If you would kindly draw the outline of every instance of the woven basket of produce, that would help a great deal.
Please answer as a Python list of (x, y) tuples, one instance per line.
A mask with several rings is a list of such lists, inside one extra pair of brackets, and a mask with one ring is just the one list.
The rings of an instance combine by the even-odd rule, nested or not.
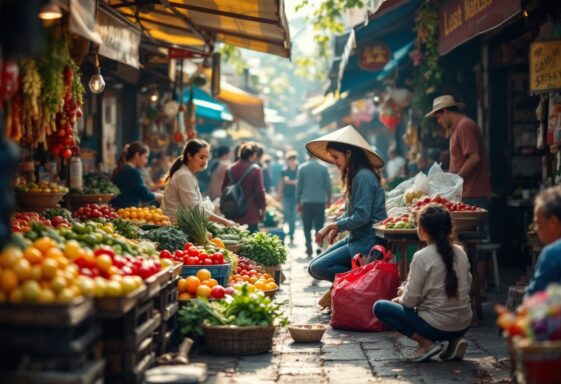
[(231, 325), (227, 326), (203, 326), (204, 339), (208, 351), (212, 353), (224, 355), (243, 355), (265, 353), (269, 351), (272, 347), (273, 336), (276, 328), (273, 326), (260, 327), (262, 326), (238, 326)]
[(268, 297), (272, 299), (278, 291), (278, 288), (274, 289), (268, 290), (263, 291), (264, 294)]
[(107, 194), (90, 194), (70, 193), (65, 196), (66, 205), (68, 209), (73, 210), (77, 209), (82, 206), (88, 204), (94, 204), (92, 203), (103, 204), (108, 203), (113, 198), (114, 194), (111, 193)]
[(224, 245), (227, 250), (236, 254), (238, 254), (240, 249), (240, 245), (238, 244), (224, 244)]
[(451, 212), (453, 222), (455, 228), (457, 232), (466, 231), (472, 231), (477, 229), (483, 219), (487, 215), (487, 211), (483, 209), (480, 209), (476, 211), (459, 211)]
[(295, 342), (309, 343), (316, 342), (320, 342), (327, 328), (327, 325), (321, 324), (296, 324), (288, 326), (289, 332), (291, 336)]
[(16, 192), (16, 197), (18, 206), (23, 208), (35, 210), (47, 208), (56, 208), (63, 197), (67, 193), (63, 192)]

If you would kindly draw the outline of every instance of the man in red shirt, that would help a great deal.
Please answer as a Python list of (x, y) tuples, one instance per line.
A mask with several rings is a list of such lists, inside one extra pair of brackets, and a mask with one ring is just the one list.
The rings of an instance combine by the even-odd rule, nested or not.
[[(425, 117), (435, 117), (439, 125), (450, 133), (449, 148), (450, 161), (449, 166), (449, 171), (462, 177), (464, 181), (463, 186), (463, 201), (468, 204), (478, 206), (488, 210), (490, 201), (491, 190), (488, 158), (481, 129), (474, 121), (461, 112), (464, 104), (455, 101), (454, 97), (450, 95), (444, 95), (434, 99), (433, 108)], [(485, 286), (485, 261), (481, 256), (478, 271), (481, 293), (484, 294)]]

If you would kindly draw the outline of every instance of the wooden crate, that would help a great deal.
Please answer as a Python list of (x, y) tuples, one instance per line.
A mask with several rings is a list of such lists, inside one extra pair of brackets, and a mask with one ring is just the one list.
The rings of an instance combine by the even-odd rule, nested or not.
[(509, 310), (514, 311), (522, 302), (524, 295), (526, 286), (517, 285), (509, 286), (507, 299), (506, 306)]
[(137, 304), (141, 300), (145, 297), (147, 290), (146, 286), (141, 286), (141, 287), (123, 296), (111, 298), (113, 297), (96, 298), (95, 305), (101, 318), (117, 318), (121, 317), (133, 309)]
[(94, 303), (92, 299), (83, 297), (66, 304), (62, 303), (44, 304), (39, 305), (33, 304), (19, 304), (15, 305), (5, 304), (0, 305), (0, 326), (12, 325), (21, 326), (25, 325), (34, 326), (72, 326), (78, 324), (94, 313)]
[(114, 374), (105, 374), (105, 384), (139, 384), (143, 383), (144, 377), (147, 370), (153, 366), (155, 359), (155, 353), (151, 353), (144, 357), (135, 367), (132, 372), (126, 372)]
[(136, 348), (128, 350), (118, 351), (111, 351), (103, 353), (106, 360), (106, 369), (105, 371), (107, 375), (127, 373), (133, 373), (139, 363), (143, 361), (145, 357), (153, 353), (154, 341), (153, 337), (148, 337), (139, 344)]
[(161, 314), (153, 309), (153, 300), (149, 300), (140, 303), (131, 311), (121, 318), (105, 319), (102, 322), (103, 338), (103, 347), (104, 351), (119, 351), (134, 348), (147, 338), (151, 336), (152, 332), (161, 324)]
[(22, 370), (6, 372), (0, 372), (0, 382), (14, 384), (96, 384), (103, 383), (103, 374), (105, 364), (103, 360), (90, 361), (80, 369), (72, 372), (59, 372), (55, 371), (39, 372), (34, 372), (26, 370)]
[[(179, 280), (179, 276), (162, 287), (162, 289), (158, 295), (154, 297), (154, 308), (159, 311), (162, 312), (169, 308), (169, 305), (177, 302), (176, 295), (177, 297), (177, 281)], [(164, 322), (168, 319), (163, 319)]]
[(170, 319), (162, 323), (158, 328), (154, 335), (155, 341), (155, 346), (156, 354), (159, 355), (169, 351), (172, 347), (180, 344), (181, 338), (179, 334), (179, 330), (177, 322), (177, 315), (175, 314), (170, 317)]

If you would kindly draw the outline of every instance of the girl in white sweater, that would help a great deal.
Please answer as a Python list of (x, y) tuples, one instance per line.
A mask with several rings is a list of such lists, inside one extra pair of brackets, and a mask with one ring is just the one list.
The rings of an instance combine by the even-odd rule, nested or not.
[(390, 328), (399, 332), (418, 342), (418, 349), (408, 360), (415, 362), (424, 361), (441, 352), (443, 348), (439, 341), (449, 341), (447, 349), (439, 355), (442, 360), (461, 360), (467, 348), (467, 342), (463, 337), (471, 322), (472, 316), (469, 295), (471, 284), (471, 278), (469, 261), (463, 249), (451, 241), (452, 221), (449, 211), (440, 204), (429, 204), (420, 211), (417, 220), (419, 238), (428, 245), (414, 254), (407, 280), (398, 290), (398, 296), (391, 301), (381, 300), (375, 303), (373, 310), (375, 315)]

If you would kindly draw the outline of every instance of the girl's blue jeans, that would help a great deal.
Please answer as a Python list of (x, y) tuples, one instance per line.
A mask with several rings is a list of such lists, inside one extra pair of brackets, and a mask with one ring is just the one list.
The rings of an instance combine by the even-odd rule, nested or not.
[(433, 327), (420, 317), (413, 309), (405, 307), (401, 304), (386, 300), (378, 300), (373, 307), (373, 314), (389, 328), (409, 337), (416, 333), (430, 340), (436, 341), (453, 340), (463, 336), (466, 332), (467, 328), (463, 330), (451, 332), (447, 331), (443, 331)]
[(347, 239), (343, 239), (326, 250), (313, 259), (308, 266), (308, 271), (311, 276), (319, 280), (327, 280), (333, 282), (336, 274), (346, 272), (351, 269), (351, 257), (347, 243)]

